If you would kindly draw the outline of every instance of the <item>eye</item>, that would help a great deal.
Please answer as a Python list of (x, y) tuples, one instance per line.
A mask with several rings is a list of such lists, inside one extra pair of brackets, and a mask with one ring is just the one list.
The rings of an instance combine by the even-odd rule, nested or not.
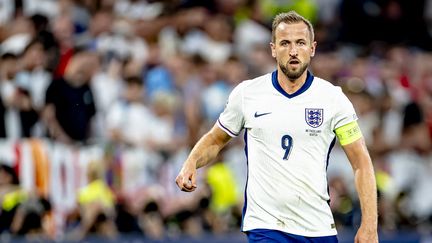
[(290, 43), (287, 41), (281, 41), (280, 44), (282, 46), (286, 46)]
[(306, 41), (302, 40), (300, 41), (298, 41), (298, 45), (302, 46), (306, 45)]

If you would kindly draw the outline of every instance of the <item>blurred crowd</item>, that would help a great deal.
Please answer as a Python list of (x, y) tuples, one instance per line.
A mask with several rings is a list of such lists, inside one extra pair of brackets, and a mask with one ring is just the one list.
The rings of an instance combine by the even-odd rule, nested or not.
[[(239, 231), (242, 216), (243, 194), (246, 178), (246, 161), (241, 137), (231, 141), (212, 166), (200, 172), (199, 190), (191, 194), (177, 191), (175, 177), (192, 146), (215, 123), (233, 87), (242, 81), (273, 71), (276, 67), (269, 48), (272, 18), (280, 11), (295, 10), (313, 22), (319, 47), (310, 67), (313, 74), (342, 87), (353, 103), (375, 167), (379, 193), (379, 226), (383, 231), (410, 230), (430, 233), (432, 226), (432, 64), (432, 1), (370, 0), (207, 0), (0, 0), (0, 206), (0, 235), (15, 235), (44, 239), (63, 239), (78, 240), (92, 234), (113, 238), (126, 233), (140, 234), (155, 239), (182, 234), (194, 236), (207, 232), (220, 234)], [(336, 146), (330, 158), (328, 177), (331, 205), (339, 229), (356, 229), (360, 220), (360, 206), (355, 192), (352, 170), (340, 147)]]

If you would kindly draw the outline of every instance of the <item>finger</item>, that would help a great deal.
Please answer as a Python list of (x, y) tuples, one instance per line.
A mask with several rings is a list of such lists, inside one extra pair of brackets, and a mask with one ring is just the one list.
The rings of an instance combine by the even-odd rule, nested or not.
[(185, 181), (186, 181), (184, 177), (180, 175), (176, 178), (176, 183), (178, 187), (182, 190), (185, 188)]
[(188, 192), (192, 192), (196, 189), (194, 188), (190, 189), (186, 188), (182, 188), (181, 191)]
[(196, 173), (193, 173), (191, 176), (191, 180), (190, 181), (193, 188), (196, 188), (197, 187), (196, 182)]
[(182, 188), (182, 177), (179, 175), (178, 175), (175, 181), (177, 185), (181, 190)]
[(195, 190), (195, 187), (191, 186), (191, 182), (189, 180), (189, 184), (183, 185), (184, 186), (180, 189), (183, 191), (187, 192), (191, 192)]
[(193, 189), (194, 188), (191, 181), (189, 179), (185, 179), (183, 183), (183, 187), (189, 189)]

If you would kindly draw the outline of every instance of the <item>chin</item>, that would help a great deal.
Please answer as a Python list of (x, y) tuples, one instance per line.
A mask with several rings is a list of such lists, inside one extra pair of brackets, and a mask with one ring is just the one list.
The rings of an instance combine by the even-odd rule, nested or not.
[(303, 74), (299, 72), (289, 72), (291, 73), (287, 73), (286, 75), (289, 79), (296, 80), (296, 79), (301, 78), (299, 77)]

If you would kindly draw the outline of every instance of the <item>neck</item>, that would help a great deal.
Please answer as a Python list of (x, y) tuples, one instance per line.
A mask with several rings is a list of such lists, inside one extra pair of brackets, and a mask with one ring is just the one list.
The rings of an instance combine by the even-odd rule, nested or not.
[(278, 69), (278, 82), (279, 84), (286, 93), (291, 94), (292, 94), (299, 90), (303, 85), (306, 81), (307, 75), (307, 71), (303, 72), (303, 74), (298, 78), (294, 80), (290, 80), (282, 71)]

